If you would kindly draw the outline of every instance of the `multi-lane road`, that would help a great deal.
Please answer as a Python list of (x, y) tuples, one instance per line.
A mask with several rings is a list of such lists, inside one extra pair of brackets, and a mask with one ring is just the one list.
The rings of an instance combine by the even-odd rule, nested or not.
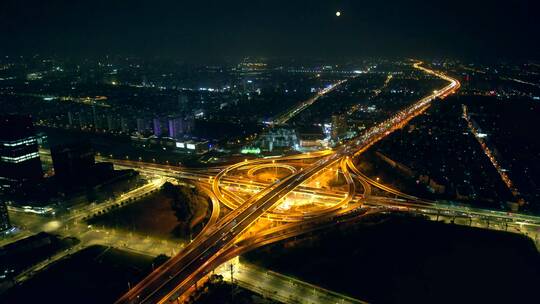
[[(416, 116), (424, 112), (436, 98), (444, 98), (459, 89), (460, 85), (458, 81), (439, 72), (428, 69), (416, 62), (414, 68), (448, 81), (448, 85), (421, 99), (368, 130), (360, 136), (334, 149), (312, 153), (271, 159), (260, 159), (247, 161), (230, 166), (193, 170), (172, 166), (125, 160), (112, 160), (117, 167), (134, 168), (146, 174), (185, 179), (198, 183), (212, 199), (213, 206), (211, 219), (201, 233), (179, 253), (153, 272), (119, 299), (116, 303), (163, 303), (176, 299), (212, 270), (229, 259), (259, 246), (294, 236), (368, 213), (383, 210), (400, 210), (444, 218), (468, 217), (473, 218), (479, 223), (484, 220), (500, 223), (540, 227), (540, 219), (528, 216), (459, 206), (450, 206), (419, 199), (377, 182), (362, 174), (354, 165), (353, 158), (395, 130), (400, 128)], [(274, 208), (292, 193), (315, 196), (335, 202), (332, 207), (322, 209), (317, 212), (296, 212), (278, 211)], [(322, 189), (308, 184), (312, 180), (332, 168), (337, 167), (346, 179), (347, 190)], [(284, 168), (289, 168), (290, 175), (273, 183), (256, 182), (249, 179), (249, 173), (258, 168), (273, 168), (274, 161)], [(253, 226), (262, 218), (271, 219), (281, 224), (253, 235)], [(222, 187), (231, 184), (243, 187), (246, 192), (256, 193), (247, 199)], [(375, 187), (392, 194), (396, 198), (371, 196), (371, 187)], [(248, 179), (240, 178), (233, 173), (238, 169), (244, 169), (248, 174)], [(219, 219), (221, 203), (232, 210)], [(339, 83), (317, 94), (311, 102), (334, 89)], [(156, 184), (132, 193), (135, 196), (158, 186)], [(297, 161), (309, 160), (314, 162), (297, 167)], [(358, 193), (355, 181), (360, 183), (364, 193)], [(298, 112), (293, 109), (287, 116), (294, 115)], [(91, 207), (82, 214), (97, 210)], [(78, 214), (72, 220), (82, 215)]]
[[(426, 110), (434, 99), (443, 98), (456, 91), (460, 86), (458, 81), (438, 72), (423, 67), (417, 62), (413, 67), (448, 81), (447, 86), (430, 94), (381, 123), (370, 129), (361, 136), (339, 147), (334, 150), (270, 160), (260, 160), (248, 161), (228, 167), (212, 168), (196, 171), (183, 170), (179, 172), (177, 167), (158, 165), (147, 166), (137, 162), (123, 161), (115, 161), (116, 166), (135, 167), (164, 175), (190, 179), (199, 182), (206, 183), (206, 190), (213, 198), (214, 204), (212, 220), (193, 242), (138, 284), (117, 301), (117, 303), (163, 303), (177, 298), (213, 269), (232, 257), (258, 246), (293, 236), (327, 225), (333, 221), (343, 221), (345, 216), (355, 215), (366, 207), (396, 209), (444, 217), (453, 217), (465, 215), (502, 221), (520, 222), (529, 225), (538, 225), (540, 221), (536, 218), (491, 211), (441, 205), (412, 197), (369, 179), (354, 167), (352, 158)], [(302, 214), (294, 216), (268, 217), (270, 211), (292, 192), (305, 193), (334, 199), (343, 197), (346, 203), (338, 208), (329, 209), (316, 216)], [(299, 170), (291, 169), (292, 174), (280, 181), (269, 184), (238, 179), (227, 174), (238, 168), (246, 167), (267, 166), (268, 162), (282, 162), (281, 166), (291, 166), (285, 163), (299, 159), (315, 159), (314, 163)], [(306, 186), (306, 182), (328, 169), (339, 165), (349, 186), (348, 191), (340, 192)], [(285, 224), (247, 237), (245, 232), (263, 216), (279, 220)], [(222, 185), (232, 183), (260, 191), (245, 201), (229, 192), (221, 190)], [(386, 191), (400, 198), (375, 197), (368, 195), (371, 185)], [(219, 212), (215, 211), (221, 202), (232, 209), (226, 216), (218, 220)], [(360, 181), (364, 190), (364, 195), (356, 194), (352, 177)]]
[(426, 110), (434, 99), (444, 97), (456, 91), (460, 86), (459, 81), (435, 71), (422, 67), (420, 63), (415, 63), (414, 67), (425, 72), (436, 76), (448, 81), (449, 85), (423, 98), (385, 121), (371, 128), (361, 136), (335, 149), (332, 153), (319, 159), (309, 167), (293, 174), (255, 194), (221, 220), (215, 226), (210, 228), (197, 238), (196, 244), (187, 249), (182, 253), (174, 257), (151, 274), (119, 299), (116, 303), (163, 303), (176, 298), (218, 265), (214, 264), (239, 238), (250, 227), (266, 212), (278, 204), (285, 196), (293, 191), (299, 186), (326, 169), (363, 151)]
[(320, 91), (314, 96), (305, 101), (304, 101), (276, 118), (269, 124), (273, 125), (282, 125), (289, 121), (292, 118), (314, 103), (320, 98), (336, 89), (339, 86), (346, 82), (348, 80), (342, 80), (327, 87)]
[[(345, 304), (364, 304), (365, 302), (307, 283), (288, 276), (263, 269), (245, 262), (241, 262), (237, 259), (233, 259), (216, 269), (216, 273), (222, 275), (225, 281), (231, 282), (233, 279), (235, 284), (263, 295), (268, 298), (287, 304), (309, 303), (330, 304), (340, 303)], [(231, 277), (231, 268), (233, 274)]]

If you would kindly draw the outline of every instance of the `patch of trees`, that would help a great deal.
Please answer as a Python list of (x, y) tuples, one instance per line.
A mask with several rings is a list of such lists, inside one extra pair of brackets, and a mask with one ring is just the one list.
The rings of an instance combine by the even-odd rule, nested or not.
[(177, 218), (180, 223), (176, 229), (175, 234), (182, 235), (191, 233), (191, 228), (190, 223), (193, 219), (198, 206), (203, 206), (208, 203), (206, 197), (200, 193), (197, 189), (184, 186), (176, 186), (168, 182), (162, 186), (162, 193), (167, 197), (171, 199), (171, 207), (174, 211)]
[(153, 268), (157, 268), (163, 264), (170, 259), (169, 256), (162, 254), (160, 254), (154, 258), (152, 262), (153, 266)]
[(250, 304), (254, 303), (273, 304), (277, 302), (269, 300), (265, 300), (246, 290), (230, 284), (224, 281), (222, 275), (210, 275), (208, 282), (207, 281), (196, 289), (184, 303), (191, 304), (213, 304), (217, 303), (224, 304)]

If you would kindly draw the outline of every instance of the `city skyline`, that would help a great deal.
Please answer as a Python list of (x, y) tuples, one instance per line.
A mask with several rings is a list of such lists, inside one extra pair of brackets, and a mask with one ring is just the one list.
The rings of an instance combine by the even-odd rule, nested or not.
[(535, 303), (540, 279), (540, 139), (536, 128), (540, 109), (540, 54), (538, 4), (528, 1), (457, 1), (452, 2), (320, 0), (312, 1), (137, 1), (64, 1), (8, 0), (0, 2), (0, 36), (5, 42), (0, 49), (0, 303), (112, 304), (196, 304)]

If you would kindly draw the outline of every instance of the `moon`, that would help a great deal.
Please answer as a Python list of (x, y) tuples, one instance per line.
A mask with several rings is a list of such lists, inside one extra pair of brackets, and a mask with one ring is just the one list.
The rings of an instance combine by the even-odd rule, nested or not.
[(338, 11), (335, 13), (337, 17), (341, 16), (341, 12), (339, 11)]

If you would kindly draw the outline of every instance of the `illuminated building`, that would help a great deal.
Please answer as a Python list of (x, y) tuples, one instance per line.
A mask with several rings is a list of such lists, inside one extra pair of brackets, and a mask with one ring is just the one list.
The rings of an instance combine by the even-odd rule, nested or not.
[(161, 120), (158, 118), (154, 118), (153, 121), (153, 134), (158, 137), (160, 137), (161, 136), (163, 131), (162, 129)]
[(137, 132), (141, 135), (145, 135), (152, 132), (151, 124), (149, 119), (143, 118), (137, 118), (136, 121)]
[(323, 132), (323, 128), (319, 126), (304, 126), (297, 129), (297, 138), (298, 136), (300, 150), (308, 151), (313, 150), (317, 150), (325, 147), (325, 143), (324, 139), (325, 137)]
[(180, 94), (178, 97), (178, 108), (180, 111), (184, 111), (188, 107), (189, 101), (188, 97), (184, 94)]
[(194, 123), (193, 117), (189, 116), (185, 117), (173, 117), (168, 120), (168, 134), (170, 138), (176, 139), (180, 139), (184, 135), (186, 135), (192, 132)]
[(332, 115), (332, 123), (331, 138), (335, 141), (337, 141), (345, 135), (348, 130), (346, 119), (347, 118), (343, 115)]
[(175, 139), (179, 139), (180, 137), (183, 133), (183, 122), (182, 118), (176, 117), (174, 118), (170, 118), (168, 122), (168, 129), (169, 137)]
[(208, 142), (209, 141), (195, 141), (189, 140), (191, 141), (183, 142), (177, 142), (175, 143), (176, 149), (177, 151), (182, 152), (193, 153), (200, 154), (208, 151), (210, 146)]
[(28, 182), (34, 182), (39, 180), (43, 177), (43, 173), (39, 156), (38, 147), (38, 139), (35, 133), (31, 118), (27, 116), (11, 115), (0, 116), (0, 188), (6, 191), (13, 190)]
[(275, 150), (285, 150), (296, 149), (299, 145), (299, 141), (295, 130), (291, 129), (281, 128), (276, 128), (262, 134), (255, 144), (259, 148), (263, 151), (267, 151), (271, 152)]

